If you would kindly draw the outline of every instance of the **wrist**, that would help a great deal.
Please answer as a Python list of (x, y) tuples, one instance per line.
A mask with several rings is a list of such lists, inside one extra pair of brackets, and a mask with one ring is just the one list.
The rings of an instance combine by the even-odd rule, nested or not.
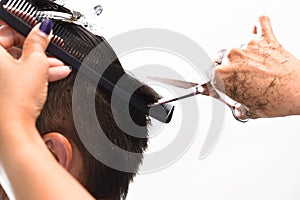
[(28, 112), (27, 111), (26, 105), (24, 106), (20, 105), (16, 106), (16, 104), (12, 103), (6, 103), (2, 101), (0, 101), (0, 123), (0, 128), (3, 126), (9, 126), (15, 124), (13, 123), (17, 123), (25, 128), (26, 127), (30, 125), (33, 126), (31, 125), (35, 126), (36, 117), (32, 114)]
[(37, 144), (40, 143), (41, 138), (38, 131), (37, 130), (34, 123), (30, 123), (27, 121), (17, 119), (14, 120), (6, 121), (5, 122), (1, 121), (0, 126), (0, 157), (2, 156), (6, 156), (7, 153), (18, 149), (22, 149), (27, 145)]

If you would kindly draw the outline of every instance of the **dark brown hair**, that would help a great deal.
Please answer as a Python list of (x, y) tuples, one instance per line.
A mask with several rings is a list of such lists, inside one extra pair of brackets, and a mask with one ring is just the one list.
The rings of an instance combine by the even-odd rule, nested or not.
[[(77, 71), (72, 71), (70, 75), (65, 79), (49, 84), (48, 97), (45, 105), (37, 121), (37, 127), (41, 134), (45, 134), (54, 131), (64, 134), (80, 151), (83, 161), (84, 179), (80, 180), (90, 193), (97, 199), (114, 199), (125, 198), (127, 194), (129, 184), (132, 180), (138, 170), (139, 166), (142, 162), (142, 154), (147, 147), (147, 127), (149, 123), (148, 116), (129, 105), (130, 119), (123, 113), (128, 104), (120, 99), (112, 108), (111, 103), (111, 93), (98, 86), (95, 94), (92, 86), (94, 83), (87, 78), (83, 78), (80, 83), (81, 93), (76, 95), (79, 99), (76, 100), (84, 103), (90, 94), (95, 95), (95, 108), (98, 121), (104, 133), (111, 142), (120, 148), (129, 152), (138, 153), (139, 156), (132, 158), (123, 154), (119, 154), (113, 150), (107, 151), (105, 144), (101, 141), (93, 148), (97, 148), (99, 152), (103, 153), (107, 159), (117, 160), (121, 166), (130, 167), (130, 172), (119, 171), (108, 166), (100, 162), (90, 153), (82, 142), (75, 127), (74, 116), (72, 105), (72, 96), (75, 91), (73, 87), (77, 75)], [(106, 49), (100, 52), (102, 56), (97, 59), (111, 60), (111, 55), (115, 58), (110, 64), (104, 74), (110, 75), (113, 73), (110, 80), (115, 84), (125, 73), (117, 57), (111, 47), (106, 42)], [(96, 36), (87, 31), (80, 26), (65, 22), (61, 22), (66, 29), (85, 40), (87, 45), (93, 48), (105, 41), (102, 37)], [(138, 80), (129, 78), (126, 82), (129, 87), (138, 88), (135, 93), (140, 96), (148, 103), (156, 102), (159, 97), (151, 88), (139, 82)], [(77, 107), (76, 110), (81, 113), (80, 120), (76, 122), (76, 126), (84, 127), (85, 133), (79, 134), (89, 134), (96, 131), (91, 123), (88, 119), (91, 114), (86, 112), (85, 108)], [(132, 133), (136, 135), (140, 137), (134, 137), (125, 133), (119, 126), (126, 123), (131, 119), (137, 124), (142, 127), (138, 133)], [(52, 2), (51, 2), (44, 1), (32, 1), (39, 7), (39, 2), (43, 2), (45, 8), (45, 2), (47, 2), (47, 9), (51, 9)], [(81, 47), (74, 43), (73, 48), (77, 51), (81, 51)], [(87, 56), (90, 52), (80, 52)], [(114, 117), (112, 111), (118, 115)]]

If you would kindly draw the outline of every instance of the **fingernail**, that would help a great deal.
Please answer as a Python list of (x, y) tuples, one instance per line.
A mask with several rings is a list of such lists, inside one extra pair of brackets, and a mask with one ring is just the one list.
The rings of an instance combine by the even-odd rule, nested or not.
[(49, 19), (45, 19), (41, 24), (39, 28), (39, 30), (46, 34), (47, 35), (49, 35), (53, 26), (53, 22)]
[(67, 67), (71, 70), (69, 71), (71, 71), (74, 69), (70, 66)]

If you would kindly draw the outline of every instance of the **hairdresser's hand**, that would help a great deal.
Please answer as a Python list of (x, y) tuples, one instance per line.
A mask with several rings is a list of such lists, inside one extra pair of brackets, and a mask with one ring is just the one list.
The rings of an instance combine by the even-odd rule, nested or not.
[[(21, 49), (24, 43), (25, 39), (25, 37), (20, 34), (0, 19), (0, 26), (1, 24), (0, 31), (0, 46), (1, 46), (7, 50), (15, 59), (19, 59), (21, 57), (22, 53), (22, 49)], [(49, 81), (54, 81), (59, 80), (66, 77), (69, 74), (70, 70), (65, 66), (63, 62), (53, 57), (48, 57), (49, 65), (50, 65), (49, 72)]]
[(64, 64), (55, 59), (51, 59), (47, 58), (45, 51), (51, 38), (50, 33), (52, 22), (47, 20), (43, 22), (42, 26), (36, 25), (22, 44), (22, 54), (20, 58), (16, 59), (12, 56), (11, 56), (7, 50), (16, 45), (17, 39), (16, 41), (17, 36), (9, 39), (3, 36), (0, 37), (0, 117), (1, 123), (6, 120), (22, 121), (23, 122), (35, 124), (35, 121), (46, 100), (48, 80), (66, 77), (71, 70), (67, 67), (54, 67), (55, 70), (49, 70), (51, 65), (56, 66)]
[(216, 85), (219, 89), (225, 91), (228, 96), (241, 103), (249, 107), (248, 117), (252, 118), (271, 117), (275, 117), (300, 114), (300, 62), (282, 47), (275, 37), (273, 33), (269, 18), (265, 16), (259, 17), (259, 26), (254, 28), (254, 33), (258, 35), (258, 30), (261, 29), (261, 38), (257, 40), (251, 40), (244, 48), (238, 49), (232, 49), (228, 55), (228, 63), (223, 63), (217, 67), (215, 79)]

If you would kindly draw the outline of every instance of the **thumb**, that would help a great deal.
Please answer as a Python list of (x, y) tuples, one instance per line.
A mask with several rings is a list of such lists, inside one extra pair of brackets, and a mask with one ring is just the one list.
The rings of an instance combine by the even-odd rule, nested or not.
[(46, 19), (41, 23), (37, 24), (28, 35), (24, 42), (23, 47), (23, 51), (21, 59), (26, 59), (33, 56), (36, 58), (40, 57), (41, 55), (45, 56), (45, 51), (51, 39), (51, 31), (53, 24), (53, 23), (50, 19)]
[(259, 24), (259, 27), (256, 26), (254, 32), (257, 34), (261, 34), (261, 37), (268, 43), (278, 43), (278, 42), (273, 32), (271, 24), (269, 17), (265, 16), (260, 16), (258, 20)]

